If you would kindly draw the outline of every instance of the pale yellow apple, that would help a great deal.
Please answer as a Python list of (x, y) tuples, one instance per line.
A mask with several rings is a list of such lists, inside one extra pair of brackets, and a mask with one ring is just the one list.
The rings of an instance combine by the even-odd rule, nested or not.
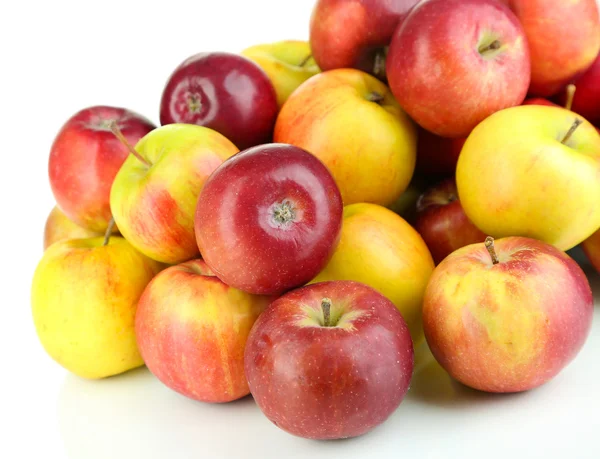
[[(509, 108), (495, 113), (478, 125), (468, 137), (458, 161), (456, 178), (459, 197), (465, 212), (471, 221), (485, 233), (493, 237), (524, 236), (544, 241), (566, 251), (579, 244), (600, 227), (600, 136), (592, 125), (575, 113), (557, 106), (528, 105)], [(575, 128), (577, 119), (582, 123)]]
[(330, 262), (324, 269), (311, 283), (330, 280), (350, 280), (364, 283), (377, 290), (393, 302), (406, 321), (415, 345), (422, 343), (423, 333), (421, 315), (422, 304), (425, 290), (430, 277), (434, 269), (434, 263), (431, 255), (421, 236), (403, 218), (386, 208), (375, 204), (357, 203), (345, 207), (342, 230), (339, 243)]
[(76, 239), (57, 242), (46, 250), (35, 270), (31, 291), (31, 302), (34, 324), (41, 344), (52, 359), (69, 371), (83, 378), (96, 379), (112, 376), (143, 365), (143, 361), (137, 347), (134, 326), (134, 319), (138, 301), (147, 284), (165, 266), (142, 255), (120, 236), (112, 236), (107, 245), (103, 245), (103, 238)]
[(284, 40), (279, 42), (255, 45), (243, 50), (241, 54), (258, 64), (268, 76), (276, 90), (278, 103), (280, 108), (295, 89), (312, 76), (320, 72), (320, 70), (312, 56), (309, 43), (305, 41), (293, 40)]

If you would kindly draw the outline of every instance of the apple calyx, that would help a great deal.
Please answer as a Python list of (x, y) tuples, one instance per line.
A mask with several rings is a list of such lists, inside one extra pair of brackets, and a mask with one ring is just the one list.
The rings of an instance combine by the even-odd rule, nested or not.
[(150, 168), (151, 164), (138, 153), (131, 145), (121, 131), (115, 121), (110, 122), (110, 130), (115, 136), (128, 150), (134, 156), (145, 165)]
[(110, 221), (109, 221), (107, 229), (105, 233), (103, 242), (102, 246), (107, 246), (109, 242), (110, 238), (111, 235), (115, 225), (115, 222), (114, 217), (111, 217)]
[(367, 99), (368, 100), (375, 103), (380, 104), (384, 99), (385, 98), (384, 95), (376, 91), (372, 91), (372, 92), (368, 94)]
[(287, 225), (295, 220), (296, 216), (295, 208), (289, 200), (285, 199), (282, 202), (274, 204), (272, 208), (272, 213), (273, 219), (278, 226), (282, 226)]
[(332, 301), (328, 298), (323, 298), (321, 301), (321, 306), (323, 313), (323, 325), (324, 327), (328, 327), (332, 326), (332, 325), (330, 321), (330, 316)]
[(569, 84), (566, 89), (566, 96), (565, 109), (570, 110), (571, 110), (576, 90), (576, 86), (573, 84)]
[(200, 98), (196, 95), (192, 94), (188, 96), (188, 98), (187, 103), (189, 112), (192, 113), (199, 113), (201, 109), (202, 105)]
[(499, 264), (499, 260), (495, 250), (494, 243), (494, 238), (489, 236), (485, 238), (485, 246), (489, 253), (492, 260), (493, 265)]
[(562, 144), (566, 144), (566, 143), (571, 137), (575, 131), (583, 122), (583, 120), (577, 117), (565, 135), (561, 142)]

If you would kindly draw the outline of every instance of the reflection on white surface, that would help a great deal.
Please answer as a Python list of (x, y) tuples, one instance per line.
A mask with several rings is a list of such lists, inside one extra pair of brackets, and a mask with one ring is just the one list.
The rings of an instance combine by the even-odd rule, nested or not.
[[(586, 345), (576, 360), (556, 378), (542, 387), (526, 393), (506, 395), (485, 394), (465, 387), (451, 380), (433, 359), (426, 347), (418, 349), (416, 370), (408, 396), (388, 421), (364, 436), (356, 439), (328, 442), (309, 441), (289, 435), (271, 424), (262, 414), (250, 396), (231, 404), (213, 405), (192, 401), (166, 388), (144, 368), (102, 381), (86, 381), (71, 375), (66, 376), (58, 398), (60, 430), (70, 459), (99, 459), (276, 458), (333, 457), (356, 458), (396, 457), (433, 458), (475, 453), (483, 457), (505, 457), (508, 450), (516, 452), (516, 457), (557, 457), (561, 451), (570, 457), (578, 445), (585, 445), (573, 458), (598, 458), (600, 447), (593, 441), (600, 428), (599, 372), (600, 344), (600, 306), (597, 302), (592, 333)], [(596, 297), (600, 299), (600, 278), (594, 273), (591, 278)]]

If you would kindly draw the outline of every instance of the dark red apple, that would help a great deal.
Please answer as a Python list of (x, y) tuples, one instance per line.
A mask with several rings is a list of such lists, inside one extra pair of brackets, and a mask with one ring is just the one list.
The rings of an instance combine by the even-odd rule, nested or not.
[(418, 127), (417, 159), (415, 171), (417, 175), (428, 177), (445, 178), (454, 176), (459, 156), (463, 145), (466, 140), (464, 137), (452, 139), (438, 136), (420, 127)]
[(414, 368), (413, 344), (406, 324), (401, 314), (387, 298), (365, 284), (349, 281), (329, 281), (309, 285), (288, 293), (276, 300), (261, 314), (251, 330), (245, 349), (244, 366), (250, 390), (257, 404), (269, 420), (282, 429), (294, 435), (311, 439), (339, 439), (362, 435), (384, 422), (399, 406), (407, 392)]
[(458, 249), (471, 244), (483, 242), (486, 237), (467, 217), (460, 203), (454, 178), (449, 178), (429, 189), (418, 198), (417, 205), (417, 214), (414, 227), (419, 232), (429, 249), (436, 265), (450, 254)]
[[(575, 80), (576, 90), (573, 100), (571, 110), (581, 115), (593, 124), (600, 124), (600, 53), (591, 66), (579, 77)], [(564, 104), (569, 97), (568, 90), (563, 90), (558, 97), (559, 103)]]
[(216, 169), (205, 184), (198, 200), (195, 221), (195, 235), (202, 257), (220, 279), (228, 285), (253, 294), (278, 294), (307, 283), (324, 268), (336, 248), (341, 229), (343, 205), (340, 192), (330, 172), (315, 156), (298, 147), (285, 144), (268, 144), (245, 150), (231, 157)]
[(94, 106), (79, 111), (64, 124), (56, 137), (51, 148), (48, 166), (50, 185), (58, 206), (68, 219), (82, 227), (95, 232), (103, 232), (107, 229), (111, 216), (109, 201), (111, 186), (118, 171), (129, 154), (128, 150), (111, 132), (110, 125), (114, 121), (130, 144), (134, 145), (146, 134), (156, 127), (151, 122), (142, 116), (124, 108), (107, 106)]
[(251, 60), (240, 55), (221, 52), (195, 54), (187, 59), (177, 67), (170, 77), (163, 91), (160, 110), (160, 121), (162, 125), (174, 123), (183, 123), (201, 125), (218, 131), (230, 140), (241, 150), (271, 141), (278, 108), (276, 92), (270, 80), (264, 71)]
[(329, 70), (339, 68), (358, 68), (385, 81), (385, 56), (393, 34), (398, 24), (404, 16), (420, 0), (317, 0), (312, 13), (310, 25), (310, 44), (314, 59), (322, 70)]

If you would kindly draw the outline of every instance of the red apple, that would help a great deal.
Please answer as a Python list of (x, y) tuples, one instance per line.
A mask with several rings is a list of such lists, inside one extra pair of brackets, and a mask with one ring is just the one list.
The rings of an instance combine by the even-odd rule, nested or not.
[(533, 97), (534, 98), (529, 98), (525, 100), (522, 104), (523, 105), (539, 105), (554, 106), (558, 106), (557, 104), (545, 98)]
[(271, 422), (291, 434), (311, 439), (339, 439), (362, 435), (384, 422), (399, 406), (408, 389), (414, 366), (413, 346), (406, 323), (392, 302), (366, 284), (349, 281), (330, 281), (310, 285), (288, 293), (272, 303), (258, 319), (250, 332), (245, 353), (245, 369), (251, 393), (261, 410)]
[(419, 0), (317, 0), (312, 12), (310, 26), (310, 44), (314, 58), (322, 70), (329, 70), (339, 68), (353, 68), (360, 69), (385, 81), (385, 60), (386, 48), (390, 43), (393, 33), (401, 19)]
[(534, 96), (548, 97), (555, 94), (580, 74), (590, 67), (596, 58), (600, 49), (600, 24), (597, 0), (578, 0), (574, 1), (556, 0), (502, 0), (514, 11), (525, 31), (531, 58), (531, 85), (528, 92)]
[(585, 254), (592, 264), (596, 270), (600, 273), (600, 229), (582, 243), (582, 248)]
[(105, 232), (112, 217), (109, 202), (110, 190), (115, 176), (129, 154), (127, 148), (111, 133), (110, 126), (114, 120), (130, 144), (134, 145), (146, 134), (156, 127), (142, 116), (123, 108), (104, 106), (95, 106), (80, 111), (71, 117), (63, 126), (55, 138), (51, 149), (48, 168), (51, 188), (58, 206), (68, 219), (80, 226), (94, 232)]
[(249, 59), (240, 55), (219, 52), (197, 54), (187, 59), (176, 68), (170, 77), (163, 91), (160, 110), (160, 118), (161, 124), (181, 123), (201, 125), (220, 132), (242, 150), (271, 140), (278, 109), (276, 92), (268, 76), (259, 66)]
[[(572, 103), (571, 110), (581, 115), (593, 124), (600, 124), (600, 53), (589, 69), (574, 81), (577, 89), (574, 95)], [(569, 94), (567, 90), (563, 90), (559, 95), (558, 100), (562, 105), (569, 99)]]
[(387, 59), (387, 77), (393, 93), (400, 104), (415, 121), (424, 128), (443, 137), (466, 137), (479, 122), (501, 109), (521, 104), (526, 96), (530, 80), (530, 66), (529, 53), (523, 29), (515, 16), (507, 6), (495, 0), (431, 0), (418, 4), (401, 23), (393, 37)]
[(424, 335), (435, 358), (452, 377), (466, 385), (479, 390), (491, 392), (518, 392), (538, 387), (553, 378), (578, 354), (590, 332), (593, 310), (592, 292), (585, 274), (576, 262), (562, 251), (549, 244), (531, 238), (509, 237), (494, 242), (490, 237), (484, 243), (469, 245), (451, 254), (436, 267), (426, 290), (423, 308)]
[(244, 350), (251, 327), (270, 301), (269, 297), (251, 295), (228, 286), (219, 280), (202, 260), (194, 260), (167, 268), (155, 277), (147, 286), (139, 301), (135, 319), (135, 334), (140, 353), (149, 370), (168, 387), (187, 397), (206, 402), (221, 403), (238, 399), (250, 394), (244, 371)]
[(284, 144), (270, 144), (255, 147), (236, 154), (216, 169), (205, 184), (198, 200), (195, 221), (195, 234), (202, 257), (222, 281), (241, 290), (257, 294), (278, 294), (306, 283), (316, 276), (327, 263), (335, 250), (341, 230), (343, 205), (339, 190), (327, 168), (314, 156), (298, 147)]
[(454, 177), (443, 181), (431, 188), (421, 195), (417, 202), (417, 214), (414, 226), (420, 234), (428, 247), (436, 264), (438, 264), (451, 253), (458, 249), (471, 244), (484, 241), (486, 237), (467, 217), (460, 203)]
[(422, 176), (445, 178), (452, 177), (455, 173), (458, 160), (462, 148), (467, 138), (457, 138), (453, 139), (438, 136), (420, 127), (418, 129), (417, 157), (415, 173)]

